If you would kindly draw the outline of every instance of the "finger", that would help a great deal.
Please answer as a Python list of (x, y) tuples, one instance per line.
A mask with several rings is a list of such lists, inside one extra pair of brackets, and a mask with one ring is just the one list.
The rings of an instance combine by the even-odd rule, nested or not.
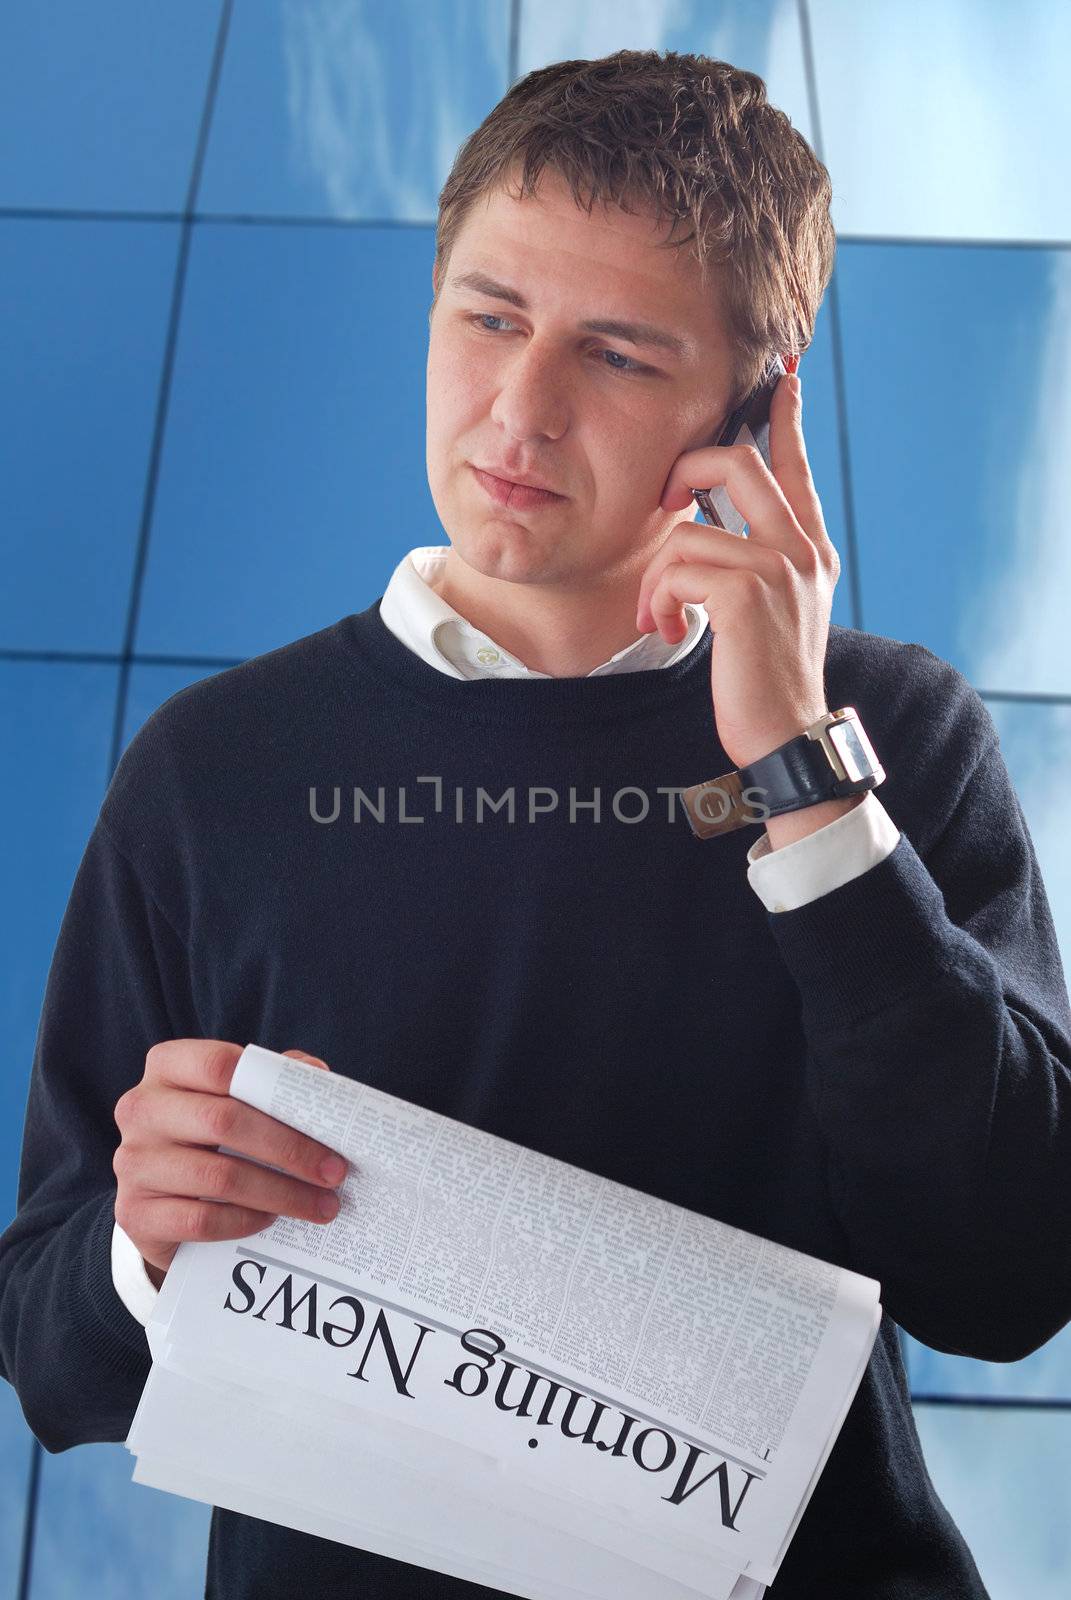
[(173, 1039), (161, 1041), (151, 1047), (146, 1057), (144, 1078), (204, 1092), (227, 1095), (239, 1059), (245, 1047), (234, 1042), (212, 1039)]
[(280, 1053), (301, 1060), (306, 1063), (329, 1070), (331, 1070), (326, 1062), (299, 1049), (289, 1049)]
[(688, 502), (692, 493), (685, 481), (693, 487), (707, 489), (723, 485), (738, 513), (749, 525), (748, 543), (780, 550), (804, 572), (815, 562), (815, 546), (798, 522), (781, 488), (754, 445), (739, 444), (685, 453), (675, 465), (670, 477), (671, 487), (661, 503), (666, 510), (673, 510)]
[(223, 1147), (279, 1168), (308, 1182), (332, 1186), (342, 1180), (340, 1176), (329, 1177), (320, 1172), (324, 1162), (342, 1160), (331, 1148), (254, 1107), (229, 1096), (221, 1097), (159, 1085), (154, 1096), (151, 1127), (145, 1142), (154, 1147), (164, 1140), (194, 1146)]
[(802, 420), (802, 396), (793, 393), (786, 375), (780, 380), (771, 405), (769, 442), (771, 470), (798, 524), (822, 553), (833, 548), (825, 527), (821, 503), (815, 487), (808, 459)]
[(197, 1146), (168, 1145), (151, 1152), (151, 1162), (139, 1188), (148, 1197), (185, 1198), (189, 1200), (204, 1200), (268, 1214), (320, 1221), (337, 1214), (338, 1198), (332, 1191), (277, 1173), (236, 1156)]
[(714, 566), (723, 568), (742, 567), (757, 571), (771, 583), (780, 581), (785, 571), (783, 559), (779, 553), (737, 538), (726, 530), (704, 525), (684, 523), (676, 528), (649, 564), (642, 577), (637, 607), (637, 626), (641, 632), (648, 632), (655, 625), (648, 602), (667, 567), (683, 560), (706, 560)]
[[(706, 563), (681, 563), (673, 564), (666, 569), (650, 600), (650, 608), (654, 623), (668, 643), (679, 642), (682, 602), (702, 603), (707, 606), (712, 628), (715, 632), (715, 609), (710, 599), (713, 586), (711, 566)], [(717, 576), (718, 589), (716, 615), (719, 626), (723, 626), (739, 607), (753, 603), (757, 584), (764, 581), (752, 568), (742, 567), (735, 570), (723, 569)]]
[(649, 615), (646, 609), (647, 598), (665, 566), (677, 559), (678, 541), (689, 536), (690, 529), (693, 533), (698, 525), (688, 522), (683, 522), (675, 525), (643, 572), (637, 600), (637, 627), (641, 632), (650, 631)]
[(175, 1241), (215, 1241), (245, 1238), (262, 1231), (279, 1219), (275, 1215), (243, 1207), (175, 1197), (152, 1197), (140, 1200), (136, 1221), (126, 1213), (127, 1222), (116, 1219), (131, 1238), (135, 1238), (143, 1258), (173, 1250)]

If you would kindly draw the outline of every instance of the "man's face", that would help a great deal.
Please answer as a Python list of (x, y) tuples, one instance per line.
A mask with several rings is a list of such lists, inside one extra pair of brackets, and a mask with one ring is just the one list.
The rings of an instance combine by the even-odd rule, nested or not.
[[(458, 233), (443, 283), (431, 322), (427, 370), (427, 471), (435, 508), (454, 549), (467, 565), (488, 577), (567, 591), (639, 579), (652, 555), (684, 513), (661, 511), (659, 501), (674, 461), (684, 451), (710, 443), (727, 410), (731, 376), (729, 348), (690, 246), (659, 249), (653, 216), (630, 215), (616, 206), (578, 208), (564, 179), (544, 168), (537, 195), (519, 202), (499, 188), (476, 204)], [(482, 484), (472, 465), (536, 477), (562, 497), (537, 506), (495, 500)], [(591, 319), (651, 324), (681, 340), (682, 353), (581, 327)], [(474, 273), (519, 293), (527, 308), (459, 282)]]

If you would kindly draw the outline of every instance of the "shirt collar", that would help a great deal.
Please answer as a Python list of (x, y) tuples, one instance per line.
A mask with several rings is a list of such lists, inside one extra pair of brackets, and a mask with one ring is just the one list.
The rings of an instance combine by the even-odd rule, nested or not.
[[(467, 621), (436, 591), (450, 546), (417, 547), (406, 554), (395, 568), (379, 606), (382, 620), (392, 633), (430, 665), (457, 678), (512, 677), (547, 678), (551, 675), (527, 667), (483, 632)], [(680, 642), (668, 645), (657, 631), (643, 635), (591, 671), (587, 677), (665, 667), (687, 655), (702, 639), (710, 619), (703, 605), (683, 602), (688, 631)]]

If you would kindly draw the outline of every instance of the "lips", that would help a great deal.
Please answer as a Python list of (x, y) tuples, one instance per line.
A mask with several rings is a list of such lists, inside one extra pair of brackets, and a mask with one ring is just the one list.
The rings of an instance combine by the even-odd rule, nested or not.
[(512, 480), (505, 479), (470, 464), (478, 482), (485, 492), (497, 503), (515, 510), (532, 509), (557, 503), (565, 498), (557, 492), (518, 483)]
[(536, 478), (529, 475), (514, 475), (507, 468), (483, 467), (473, 464), (476, 470), (488, 476), (492, 476), (503, 482), (514, 484), (518, 486), (536, 489), (549, 493), (558, 494), (550, 485), (541, 482)]

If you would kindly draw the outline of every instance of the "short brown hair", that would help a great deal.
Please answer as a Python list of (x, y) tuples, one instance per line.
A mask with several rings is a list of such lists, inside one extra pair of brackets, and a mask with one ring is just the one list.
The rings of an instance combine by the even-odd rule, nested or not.
[(693, 240), (705, 283), (708, 260), (725, 267), (718, 288), (719, 311), (733, 345), (732, 410), (758, 382), (773, 352), (801, 354), (811, 343), (818, 309), (833, 269), (835, 234), (829, 213), (832, 191), (829, 173), (785, 113), (768, 103), (763, 79), (726, 62), (693, 54), (622, 50), (601, 59), (554, 62), (520, 78), (461, 146), (440, 195), (435, 257), (441, 286), (458, 232), (475, 201), (520, 169), (519, 200), (532, 195), (544, 165), (567, 180), (577, 205), (611, 202), (630, 212), (655, 210), (658, 221), (690, 222), (691, 233), (661, 243), (678, 249)]

